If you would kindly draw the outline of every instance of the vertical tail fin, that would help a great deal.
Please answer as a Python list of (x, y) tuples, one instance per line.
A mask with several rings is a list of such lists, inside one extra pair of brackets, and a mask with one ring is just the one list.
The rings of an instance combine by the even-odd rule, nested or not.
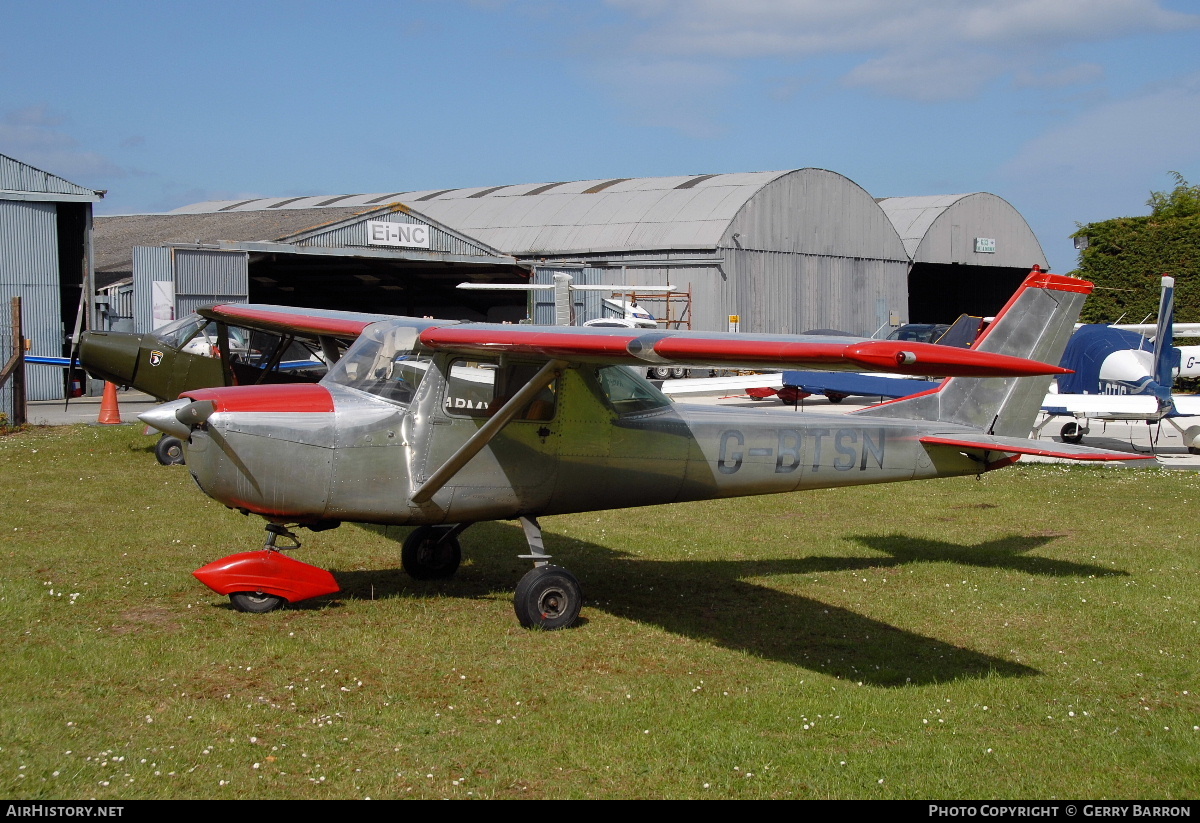
[(1161, 386), (1166, 386), (1168, 393), (1174, 381), (1171, 353), (1173, 341), (1174, 305), (1174, 278), (1164, 274), (1162, 278), (1162, 287), (1155, 340), (1155, 351), (1153, 365), (1153, 379)]
[[(931, 420), (970, 426), (998, 436), (1027, 436), (1040, 408), (1052, 376), (1013, 378), (949, 378), (937, 390), (862, 410), (859, 415)], [(976, 350), (1023, 357), (1054, 364), (1060, 361), (1084, 300), (1094, 287), (1088, 281), (1043, 272), (1037, 266), (973, 346)]]

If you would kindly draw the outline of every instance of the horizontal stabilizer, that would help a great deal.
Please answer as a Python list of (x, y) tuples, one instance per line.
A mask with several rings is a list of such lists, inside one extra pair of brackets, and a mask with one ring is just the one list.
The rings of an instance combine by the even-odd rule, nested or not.
[(1036, 441), (1025, 438), (971, 434), (935, 434), (920, 437), (920, 442), (925, 445), (952, 447), (958, 449), (976, 449), (1013, 454), (1023, 454), (1077, 460), (1104, 461), (1152, 461), (1157, 462), (1153, 455), (1120, 452), (1064, 443)]

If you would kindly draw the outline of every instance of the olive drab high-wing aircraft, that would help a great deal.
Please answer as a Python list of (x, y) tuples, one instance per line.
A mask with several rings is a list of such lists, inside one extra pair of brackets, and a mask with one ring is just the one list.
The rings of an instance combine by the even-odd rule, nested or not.
[[(193, 390), (140, 416), (143, 421), (184, 441), (188, 469), (204, 492), (227, 506), (267, 519), (265, 549), (234, 554), (195, 571), (199, 579), (242, 611), (258, 612), (339, 590), (332, 574), (280, 553), (299, 546), (292, 526), (320, 530), (351, 522), (416, 526), (402, 546), (402, 566), (414, 578), (449, 578), (460, 564), (462, 531), (481, 520), (518, 519), (525, 531), (533, 568), (517, 585), (513, 603), (521, 625), (555, 630), (575, 623), (582, 603), (581, 585), (568, 570), (549, 563), (538, 520), (543, 515), (959, 475), (975, 475), (1010, 465), (1023, 453), (1102, 461), (1145, 457), (1026, 439), (1047, 387), (1091, 283), (1035, 270), (973, 349), (840, 337), (700, 333), (621, 328), (575, 328), (465, 323), (400, 317), (369, 324), (361, 317), (250, 305), (217, 306), (210, 317), (276, 328), (320, 324), (329, 335), (358, 337), (319, 384), (239, 386)], [(643, 377), (647, 364), (875, 370), (950, 377), (936, 391), (842, 415), (674, 404)]]

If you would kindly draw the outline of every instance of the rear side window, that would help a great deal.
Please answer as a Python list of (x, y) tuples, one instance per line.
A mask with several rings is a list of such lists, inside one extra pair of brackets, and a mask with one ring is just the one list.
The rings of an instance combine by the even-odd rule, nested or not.
[[(537, 373), (542, 364), (508, 364), (502, 367), (494, 361), (459, 359), (451, 362), (443, 406), (448, 415), (482, 418), (489, 417), (514, 395)], [(557, 396), (557, 381), (542, 389), (515, 417), (520, 420), (551, 420), (555, 415)]]
[(607, 366), (596, 369), (596, 376), (603, 395), (614, 410), (621, 414), (643, 412), (669, 406), (671, 401), (641, 376), (622, 366)]

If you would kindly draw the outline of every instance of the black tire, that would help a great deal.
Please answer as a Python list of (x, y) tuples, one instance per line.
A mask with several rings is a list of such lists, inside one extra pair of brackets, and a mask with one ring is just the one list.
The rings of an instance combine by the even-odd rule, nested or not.
[(272, 611), (281, 607), (285, 604), (286, 600), (281, 597), (260, 592), (236, 592), (229, 595), (233, 608), (240, 612), (255, 613), (264, 613)]
[(514, 596), (514, 608), (520, 624), (526, 628), (540, 628), (546, 630), (555, 630), (569, 627), (577, 621), (582, 604), (582, 592), (580, 584), (573, 574), (565, 569), (554, 565), (537, 566), (525, 575), (517, 585)]
[(673, 379), (682, 379), (687, 377), (687, 369), (680, 367), (670, 368), (670, 374)]
[(1064, 425), (1060, 431), (1060, 436), (1063, 442), (1071, 444), (1080, 444), (1083, 438), (1083, 431), (1077, 422), (1071, 422)]
[(660, 366), (658, 367), (653, 367), (649, 369), (649, 375), (652, 379), (661, 380), (666, 380), (671, 378), (672, 374), (672, 370), (670, 367)]
[(182, 465), (185, 461), (182, 444), (179, 438), (163, 434), (155, 444), (155, 455), (159, 463), (163, 465)]
[(461, 562), (461, 546), (456, 536), (450, 536), (438, 542), (444, 531), (444, 527), (422, 526), (413, 531), (405, 540), (402, 547), (402, 566), (411, 577), (418, 580), (444, 579), (453, 576)]
[(849, 395), (836, 392), (824, 392), (828, 402), (835, 404), (840, 403)]

